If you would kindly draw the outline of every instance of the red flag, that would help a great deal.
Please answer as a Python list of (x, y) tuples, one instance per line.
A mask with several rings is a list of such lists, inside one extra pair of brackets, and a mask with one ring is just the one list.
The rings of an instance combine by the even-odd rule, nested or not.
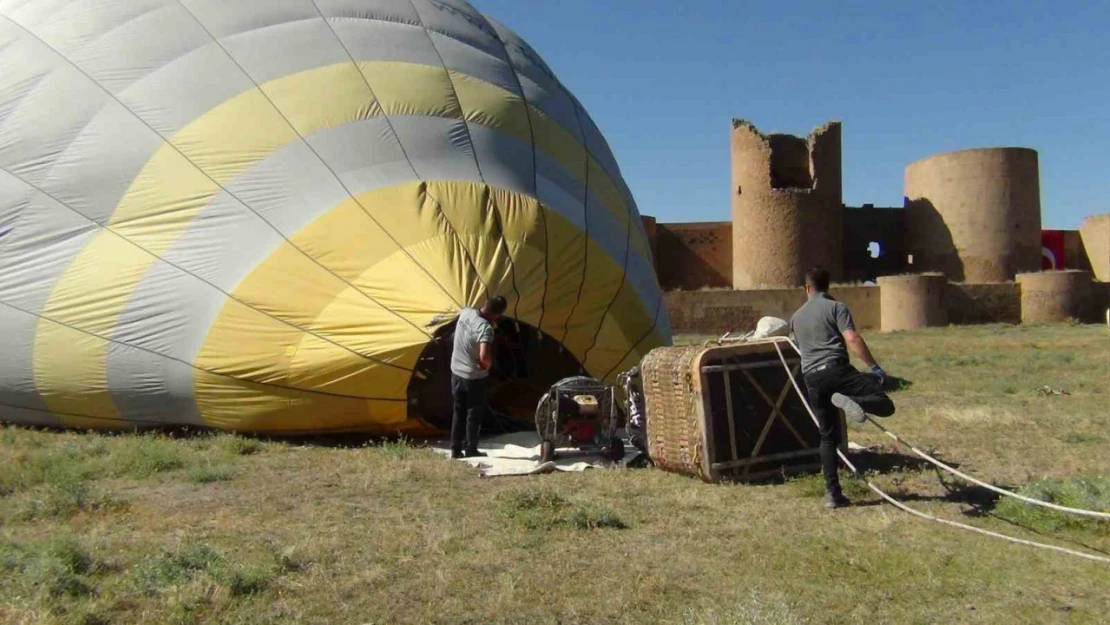
[(1064, 232), (1059, 230), (1042, 230), (1042, 270), (1061, 270), (1067, 268), (1065, 253), (1064, 236)]

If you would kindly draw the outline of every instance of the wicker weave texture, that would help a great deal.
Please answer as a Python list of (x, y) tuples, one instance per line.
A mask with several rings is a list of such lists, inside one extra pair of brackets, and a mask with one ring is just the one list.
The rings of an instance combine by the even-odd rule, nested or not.
[(646, 428), (650, 455), (656, 465), (665, 470), (696, 476), (710, 481), (703, 465), (704, 453), (704, 419), (698, 365), (706, 348), (699, 346), (686, 347), (666, 347), (653, 350), (644, 360), (641, 367), (646, 409)]

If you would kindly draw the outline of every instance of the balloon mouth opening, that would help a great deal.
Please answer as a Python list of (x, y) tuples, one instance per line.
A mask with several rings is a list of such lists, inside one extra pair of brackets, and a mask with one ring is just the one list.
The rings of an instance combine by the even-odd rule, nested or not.
[[(482, 429), (487, 432), (521, 431), (534, 428), (534, 415), (539, 400), (553, 384), (566, 377), (585, 374), (578, 359), (554, 337), (526, 323), (503, 317), (499, 322), (496, 331), (494, 364), (490, 375), (489, 408)], [(451, 430), (452, 402), (450, 364), (456, 320), (439, 329), (420, 355), (408, 388), (408, 415), (410, 419), (417, 419), (445, 432)]]

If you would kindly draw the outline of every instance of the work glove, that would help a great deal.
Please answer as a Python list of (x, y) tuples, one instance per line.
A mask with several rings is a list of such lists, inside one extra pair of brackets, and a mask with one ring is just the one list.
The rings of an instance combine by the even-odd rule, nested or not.
[(877, 364), (870, 369), (871, 373), (877, 377), (879, 382), (881, 386), (885, 388), (887, 382), (888, 376), (886, 372)]

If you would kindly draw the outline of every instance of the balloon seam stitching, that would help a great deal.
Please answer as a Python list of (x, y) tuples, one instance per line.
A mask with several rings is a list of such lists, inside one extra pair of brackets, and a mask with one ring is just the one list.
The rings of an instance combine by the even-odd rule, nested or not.
[[(460, 111), (461, 122), (474, 162), (479, 179), (484, 186), (486, 184), (468, 122), (465, 115), (460, 99), (449, 69), (432, 36), (413, 0), (408, 1), (419, 21), (418, 25), (424, 33), (443, 70), (453, 98)], [(519, 295), (515, 282), (515, 270), (513, 266), (513, 259), (500, 227), (497, 223), (497, 217), (493, 216), (494, 222), (509, 261), (514, 291)], [(488, 284), (482, 278), (472, 254), (464, 244), (463, 249), (467, 251), (468, 260), (480, 282), (482, 282), (488, 297), (493, 295)], [(428, 195), (442, 207), (441, 203), (428, 190)], [(445, 221), (455, 230), (453, 225), (444, 213)], [(471, 44), (464, 44), (472, 48)]]
[[(233, 375), (216, 371), (210, 370), (182, 359), (159, 352), (148, 348), (105, 336), (79, 328), (73, 325), (42, 314), (33, 312), (0, 299), (1, 305), (89, 336), (111, 343), (137, 350), (185, 365), (198, 371), (212, 375), (249, 384), (300, 392), (340, 398), (374, 401), (407, 401), (403, 398), (385, 398), (358, 396), (304, 388), (294, 386), (258, 381), (237, 377)], [(411, 370), (396, 367), (404, 371)], [(109, 394), (113, 389), (107, 388)]]
[[(538, 200), (538, 177), (535, 132), (529, 103), (524, 93), (522, 83), (509, 55), (506, 45), (493, 27), (482, 13), (467, 2), (465, 3), (483, 21), (493, 37), (501, 46), (505, 62), (517, 86), (528, 125), (532, 158), (533, 188), (533, 196)], [(541, 204), (538, 210), (543, 223), (545, 240), (544, 251), (544, 285), (543, 292), (540, 302), (540, 315), (536, 327), (541, 329), (545, 311), (545, 302), (547, 293), (549, 277), (549, 270), (546, 217), (544, 209)], [(519, 290), (518, 292), (518, 300), (514, 309), (514, 316), (519, 318)], [(514, 289), (516, 288), (515, 275), (514, 269)]]
[[(576, 299), (564, 323), (563, 335), (559, 342), (565, 345), (569, 333), (570, 323), (577, 311), (578, 305), (581, 300), (589, 264), (589, 247), (588, 243), (590, 234), (589, 221), (589, 193), (590, 171), (589, 162), (590, 154), (585, 140), (584, 127), (581, 117), (581, 113), (576, 101), (569, 98), (569, 92), (559, 83), (560, 87), (568, 97), (574, 109), (584, 155), (584, 166), (583, 194), (582, 199), (584, 231), (583, 244), (583, 268)], [(583, 357), (580, 361), (584, 368), (585, 358)]]
[[(225, 56), (247, 79), (283, 120), (289, 128), (312, 153), (321, 164), (328, 170), (350, 199), (361, 205), (359, 201), (330, 165), (324, 160), (316, 149), (297, 128), (260, 85), (233, 56), (223, 43), (219, 41), (198, 16), (191, 11), (181, 0), (177, 0), (178, 5), (190, 16), (212, 41), (218, 46)], [(423, 334), (430, 339), (432, 335), (418, 325), (382, 303), (347, 280), (332, 272), (338, 278), (349, 286), (380, 307)], [(321, 267), (327, 269), (321, 262), (317, 262)], [(306, 251), (305, 256), (311, 256)], [(285, 239), (292, 245), (292, 241)]]
[[(427, 181), (420, 175), (408, 154), (393, 124), (387, 111), (381, 106), (383, 118), (390, 132), (396, 140), (398, 147), (416, 178), (424, 183), (425, 194), (433, 201), (458, 244), (466, 253), (466, 259), (488, 294), (488, 287), (482, 279), (475, 266), (468, 250), (451, 221), (447, 218), (441, 204), (431, 193), (428, 188)], [(326, 16), (314, 0), (310, 0), (325, 25), (342, 48), (360, 76), (371, 95), (378, 102), (377, 96), (367, 77), (342, 39), (334, 29)], [(396, 241), (388, 230), (382, 227), (383, 232), (395, 242), (405, 255), (409, 257), (455, 304), (461, 308), (464, 304), (454, 298), (441, 283), (437, 280), (404, 249)], [(363, 206), (363, 211), (369, 213)]]
[(652, 334), (658, 325), (659, 317), (662, 307), (663, 298), (660, 297), (653, 320), (652, 324), (649, 328), (626, 352), (601, 379), (603, 380), (608, 378), (620, 365), (630, 355)]
[(606, 318), (610, 316), (611, 310), (624, 287), (627, 281), (628, 262), (630, 256), (631, 244), (632, 216), (629, 214), (626, 226), (626, 234), (624, 262), (620, 283), (615, 291), (602, 316), (590, 346), (584, 353), (582, 361), (584, 366), (587, 361), (589, 354), (596, 345)]

